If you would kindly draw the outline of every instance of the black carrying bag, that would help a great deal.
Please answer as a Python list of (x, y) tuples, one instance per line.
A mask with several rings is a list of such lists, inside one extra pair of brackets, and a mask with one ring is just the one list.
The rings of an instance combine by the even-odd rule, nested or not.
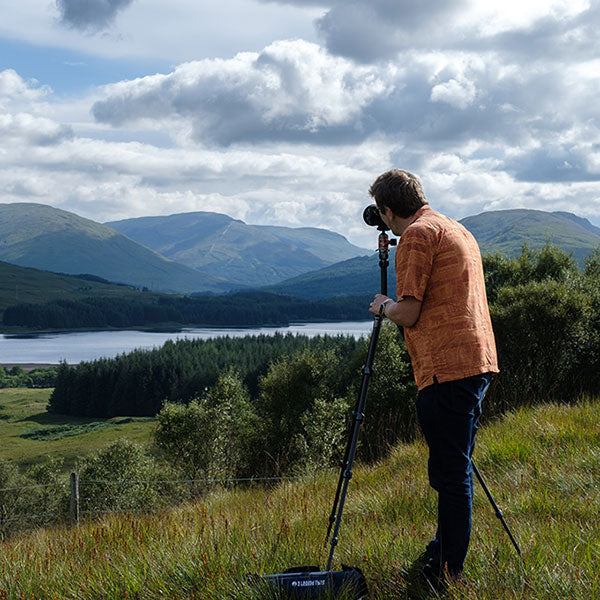
[(315, 566), (302, 566), (289, 568), (281, 574), (264, 575), (260, 579), (280, 590), (282, 598), (323, 598), (334, 597), (343, 593), (344, 599), (353, 600), (360, 600), (366, 597), (368, 592), (365, 577), (359, 568), (342, 565), (342, 571), (321, 571)]

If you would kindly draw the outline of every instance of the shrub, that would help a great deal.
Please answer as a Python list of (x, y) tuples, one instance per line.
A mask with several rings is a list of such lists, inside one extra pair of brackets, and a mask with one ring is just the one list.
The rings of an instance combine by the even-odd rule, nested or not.
[(553, 400), (569, 401), (578, 397), (582, 390), (583, 381), (579, 372), (583, 357), (589, 344), (587, 332), (590, 305), (589, 296), (574, 286), (551, 280), (531, 283), (500, 289), (497, 300), (491, 307), (491, 311), (499, 358), (500, 375), (494, 384), (490, 394), (495, 414), (520, 405)]
[(81, 510), (83, 514), (119, 510), (143, 510), (153, 508), (158, 502), (156, 487), (153, 482), (158, 476), (155, 460), (146, 454), (142, 446), (123, 439), (115, 442), (103, 449), (96, 455), (84, 459), (77, 464), (76, 469), (80, 477)]

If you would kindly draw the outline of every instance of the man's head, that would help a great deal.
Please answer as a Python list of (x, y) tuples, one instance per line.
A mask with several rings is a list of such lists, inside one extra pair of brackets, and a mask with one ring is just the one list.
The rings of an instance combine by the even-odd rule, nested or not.
[(397, 216), (405, 219), (411, 216), (420, 208), (428, 203), (426, 199), (420, 182), (418, 178), (405, 170), (395, 169), (382, 174), (374, 181), (369, 190), (370, 195), (373, 197), (379, 210), (383, 213), (386, 206)]

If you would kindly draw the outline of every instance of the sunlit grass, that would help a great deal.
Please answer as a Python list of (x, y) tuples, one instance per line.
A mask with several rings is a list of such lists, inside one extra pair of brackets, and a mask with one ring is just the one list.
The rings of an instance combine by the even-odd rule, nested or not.
[[(0, 389), (0, 459), (8, 459), (23, 467), (52, 458), (64, 458), (64, 468), (65, 472), (71, 469), (77, 460), (95, 452), (120, 438), (124, 438), (149, 446), (152, 442), (156, 419), (147, 417), (137, 417), (129, 419), (118, 417), (111, 419), (85, 418), (49, 413), (46, 408), (52, 389), (31, 389), (19, 388), (17, 389)], [(56, 435), (53, 439), (40, 437), (34, 438), (21, 437), (29, 432), (60, 429), (65, 434), (77, 432), (77, 427), (82, 427), (76, 435)], [(93, 423), (102, 423), (103, 427), (85, 432), (87, 427)]]
[[(260, 488), (216, 491), (197, 503), (151, 516), (129, 515), (113, 516), (72, 529), (41, 530), (0, 544), (0, 598), (138, 599), (184, 599), (265, 598), (261, 592), (246, 583), (247, 574), (280, 572), (289, 566), (308, 564), (324, 566), (328, 550), (323, 543), (337, 479), (335, 471), (268, 489)], [(466, 567), (467, 583), (448, 588), (446, 598), (477, 600), (529, 599), (594, 599), (600, 597), (600, 526), (598, 518), (600, 467), (600, 402), (583, 401), (575, 406), (550, 405), (519, 411), (481, 429), (476, 456), (477, 463), (522, 548), (524, 560), (520, 561), (481, 489), (476, 488), (472, 543)], [(410, 567), (433, 533), (437, 502), (426, 481), (426, 449), (421, 441), (396, 448), (387, 459), (371, 467), (360, 466), (354, 469), (334, 566), (344, 563), (363, 568), (369, 584), (371, 599), (432, 597), (412, 577)]]

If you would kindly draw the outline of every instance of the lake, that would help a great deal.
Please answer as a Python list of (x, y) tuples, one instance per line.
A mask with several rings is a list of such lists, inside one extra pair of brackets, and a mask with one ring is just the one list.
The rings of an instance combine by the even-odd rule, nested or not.
[(294, 324), (287, 327), (239, 328), (184, 328), (174, 331), (148, 331), (126, 330), (54, 333), (18, 335), (0, 335), (0, 364), (57, 364), (64, 359), (69, 365), (105, 357), (109, 358), (138, 349), (150, 349), (162, 346), (167, 340), (190, 339), (207, 339), (226, 336), (237, 337), (261, 334), (272, 335), (277, 332), (306, 335), (312, 337), (325, 334), (336, 335), (367, 336), (372, 330), (373, 320), (362, 321), (327, 323), (310, 323)]

